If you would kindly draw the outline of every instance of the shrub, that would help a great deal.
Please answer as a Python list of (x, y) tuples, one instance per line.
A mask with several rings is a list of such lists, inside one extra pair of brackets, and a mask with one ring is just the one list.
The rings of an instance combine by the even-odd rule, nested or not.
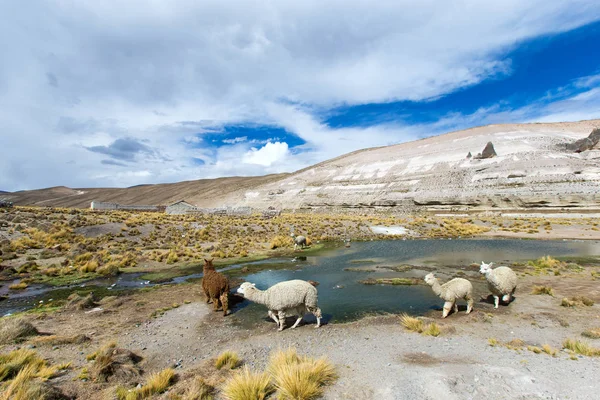
[(225, 367), (229, 369), (234, 369), (240, 365), (240, 360), (236, 352), (230, 351), (225, 351), (219, 355), (215, 362), (215, 366), (217, 369), (221, 369)]
[(319, 397), (322, 393), (322, 387), (335, 381), (337, 377), (334, 367), (324, 358), (316, 359), (306, 357), (302, 357), (297, 354), (295, 349), (290, 349), (285, 351), (278, 351), (271, 357), (268, 368), (268, 371), (272, 378), (277, 391), (278, 398), (283, 399), (300, 399), (307, 400)]
[(0, 319), (0, 345), (8, 344), (22, 341), (26, 339), (27, 337), (37, 335), (38, 331), (32, 324), (25, 320), (20, 318), (9, 318), (5, 317)]
[(594, 339), (600, 339), (600, 328), (591, 328), (593, 329), (589, 329), (583, 332), (582, 335), (583, 336)]
[(554, 296), (554, 293), (552, 288), (548, 286), (534, 286), (531, 293), (535, 295), (547, 295)]
[(441, 334), (441, 330), (439, 326), (434, 322), (433, 322), (429, 324), (428, 324), (427, 328), (423, 331), (423, 334), (436, 337), (440, 335)]
[(15, 284), (9, 285), (9, 289), (12, 290), (23, 290), (27, 288), (28, 286), (29, 285), (25, 282), (21, 282), (23, 281), (20, 282)]
[(244, 367), (233, 375), (226, 383), (222, 390), (223, 397), (228, 400), (246, 400), (250, 399), (255, 400), (263, 400), (267, 398), (267, 396), (273, 392), (273, 388), (268, 374), (264, 372), (256, 373), (251, 371), (248, 367)]
[(168, 255), (166, 261), (167, 264), (172, 264), (178, 261), (179, 259), (179, 258), (176, 252), (172, 250), (168, 253)]
[(561, 302), (561, 306), (566, 307), (588, 306), (592, 306), (594, 305), (594, 301), (584, 296), (576, 296), (569, 299), (570, 298), (563, 298)]
[(293, 246), (294, 244), (293, 240), (291, 236), (287, 236), (279, 235), (277, 236), (271, 240), (270, 245), (270, 249), (274, 249)]
[(575, 340), (568, 338), (563, 342), (563, 348), (571, 351), (577, 354), (588, 356), (600, 356), (600, 349), (595, 348), (585, 342), (579, 340)]
[(402, 314), (400, 317), (401, 321), (401, 325), (407, 330), (419, 333), (423, 332), (423, 321), (417, 318), (409, 316), (408, 314)]

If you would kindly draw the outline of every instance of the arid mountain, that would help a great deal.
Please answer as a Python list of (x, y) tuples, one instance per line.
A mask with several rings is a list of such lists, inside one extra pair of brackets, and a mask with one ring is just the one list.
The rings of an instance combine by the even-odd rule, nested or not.
[(261, 209), (271, 206), (282, 209), (354, 209), (391, 208), (408, 211), (419, 209), (460, 209), (553, 208), (575, 208), (580, 209), (600, 207), (600, 152), (598, 131), (600, 119), (583, 122), (492, 125), (454, 132), (398, 145), (361, 150), (326, 161), (294, 173), (246, 178), (239, 177), (142, 186), (123, 189), (70, 189), (64, 187), (14, 193), (6, 196), (18, 204), (87, 207), (91, 200), (118, 202), (124, 204), (165, 204), (182, 199), (203, 207), (246, 205)]
[(275, 174), (257, 177), (232, 177), (179, 182), (170, 184), (140, 185), (128, 188), (107, 188), (73, 189), (65, 187), (56, 187), (44, 189), (16, 192), (3, 196), (18, 205), (27, 205), (84, 208), (90, 206), (91, 201), (114, 202), (126, 205), (167, 205), (182, 199), (202, 207), (216, 207), (222, 205), (223, 196), (228, 196), (231, 192), (251, 190), (258, 186), (284, 178), (288, 174)]

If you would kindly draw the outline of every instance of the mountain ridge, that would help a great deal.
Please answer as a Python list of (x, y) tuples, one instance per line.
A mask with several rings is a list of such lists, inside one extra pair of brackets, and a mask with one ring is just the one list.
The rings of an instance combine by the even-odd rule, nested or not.
[[(271, 207), (294, 210), (336, 210), (390, 208), (407, 211), (422, 209), (463, 210), (469, 209), (544, 208), (587, 208), (600, 206), (600, 150), (597, 146), (578, 153), (568, 147), (587, 137), (595, 129), (600, 128), (600, 119), (574, 122), (515, 124), (495, 124), (454, 131), (409, 142), (357, 150), (290, 173), (250, 177), (227, 177), (158, 184), (138, 185), (127, 188), (78, 188), (57, 187), (12, 193), (7, 196), (18, 205), (88, 207), (91, 200), (115, 202), (125, 204), (166, 205), (179, 200), (185, 200), (201, 207), (248, 206), (259, 209)], [(480, 154), (488, 142), (492, 143), (498, 155), (488, 159), (467, 158), (467, 153)]]

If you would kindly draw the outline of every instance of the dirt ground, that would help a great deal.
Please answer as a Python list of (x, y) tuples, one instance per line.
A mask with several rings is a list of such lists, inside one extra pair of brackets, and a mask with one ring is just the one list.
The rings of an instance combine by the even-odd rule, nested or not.
[[(235, 313), (225, 317), (205, 303), (197, 283), (161, 287), (106, 301), (97, 308), (85, 311), (65, 311), (32, 317), (32, 321), (39, 330), (48, 333), (67, 335), (82, 333), (93, 339), (85, 344), (54, 346), (37, 345), (35, 350), (55, 362), (73, 362), (69, 374), (53, 380), (66, 392), (79, 398), (106, 399), (114, 392), (114, 384), (86, 382), (76, 379), (82, 369), (90, 364), (85, 357), (104, 343), (115, 339), (119, 345), (145, 358), (140, 365), (148, 373), (174, 366), (180, 375), (203, 369), (207, 362), (225, 350), (236, 350), (246, 365), (259, 369), (264, 367), (272, 350), (293, 347), (303, 354), (328, 357), (337, 367), (339, 380), (325, 391), (325, 399), (580, 399), (597, 398), (597, 378), (600, 374), (600, 358), (572, 356), (561, 347), (565, 338), (582, 339), (581, 333), (587, 329), (600, 327), (600, 305), (569, 308), (559, 306), (561, 298), (578, 294), (600, 302), (600, 285), (585, 272), (571, 276), (521, 276), (516, 300), (495, 310), (481, 295), (473, 313), (466, 315), (462, 306), (458, 312), (441, 321), (441, 311), (433, 310), (424, 319), (442, 324), (443, 335), (433, 337), (405, 331), (396, 315), (375, 316), (349, 323), (329, 323), (316, 330), (311, 323), (277, 333), (274, 323), (265, 318), (257, 320), (253, 326), (243, 326)], [(527, 350), (528, 345), (540, 347), (543, 343), (560, 350), (556, 357)], [(532, 285), (549, 284), (554, 290), (554, 296), (530, 294)], [(501, 344), (520, 338), (526, 344), (520, 349), (511, 349)], [(498, 339), (499, 345), (490, 347), (489, 338)], [(593, 345), (600, 347), (600, 340), (586, 339)], [(4, 346), (3, 352), (15, 346)]]

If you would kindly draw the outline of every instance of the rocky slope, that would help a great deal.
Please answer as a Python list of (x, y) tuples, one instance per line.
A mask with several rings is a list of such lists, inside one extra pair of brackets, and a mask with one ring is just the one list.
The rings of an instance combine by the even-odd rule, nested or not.
[(87, 207), (91, 200), (110, 201), (126, 204), (165, 204), (182, 199), (203, 207), (246, 205), (261, 209), (271, 206), (281, 209), (355, 209), (392, 208), (399, 211), (422, 209), (442, 210), (528, 208), (600, 208), (600, 133), (593, 130), (600, 128), (600, 120), (569, 123), (491, 125), (446, 134), (403, 144), (357, 151), (290, 174), (245, 178), (224, 178), (157, 185), (147, 185), (124, 189), (78, 189), (56, 188), (14, 193), (6, 196), (18, 204)]
[[(260, 207), (267, 205), (283, 208), (380, 208), (393, 207), (406, 210), (418, 208), (443, 209), (482, 209), (548, 207), (588, 208), (600, 206), (600, 147), (598, 143), (598, 131), (591, 135), (592, 131), (600, 126), (600, 120), (572, 123), (493, 125), (450, 133), (417, 141), (392, 146), (362, 150), (304, 169), (277, 181), (249, 190), (241, 196), (229, 198), (228, 202)], [(490, 141), (494, 148), (488, 148)]]

